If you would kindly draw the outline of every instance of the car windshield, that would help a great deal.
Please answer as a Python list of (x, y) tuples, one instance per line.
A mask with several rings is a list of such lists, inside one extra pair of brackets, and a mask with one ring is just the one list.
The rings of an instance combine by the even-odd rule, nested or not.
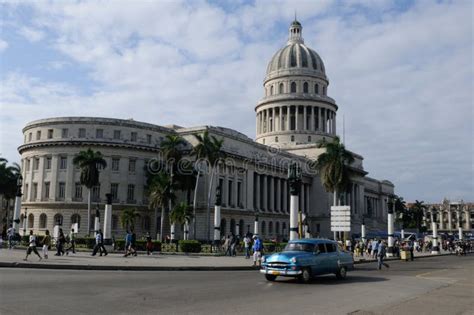
[(283, 251), (298, 251), (313, 252), (314, 250), (315, 245), (310, 243), (288, 243), (285, 247)]

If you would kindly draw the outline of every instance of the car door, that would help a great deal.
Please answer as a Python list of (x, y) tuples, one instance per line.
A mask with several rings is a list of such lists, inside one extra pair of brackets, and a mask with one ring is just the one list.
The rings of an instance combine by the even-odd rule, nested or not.
[(313, 263), (312, 270), (313, 274), (323, 274), (327, 273), (328, 263), (328, 255), (325, 244), (323, 243), (319, 243), (315, 245), (315, 247), (316, 253), (313, 258)]
[(328, 273), (335, 273), (338, 269), (338, 261), (339, 259), (337, 247), (335, 243), (326, 243), (327, 252), (328, 257), (327, 261), (328, 263), (326, 271)]

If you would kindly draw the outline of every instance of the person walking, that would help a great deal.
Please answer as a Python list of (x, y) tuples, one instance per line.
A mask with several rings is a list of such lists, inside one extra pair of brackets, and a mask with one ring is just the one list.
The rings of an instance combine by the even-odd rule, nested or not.
[(253, 254), (253, 266), (261, 266), (261, 261), (263, 246), (262, 242), (258, 236), (256, 235), (253, 236), (254, 241), (253, 248), (254, 253)]
[(130, 231), (128, 229), (125, 238), (125, 250), (124, 257), (127, 257), (129, 253), (130, 249), (132, 235)]
[(245, 257), (246, 259), (250, 259), (250, 250), (251, 240), (248, 234), (244, 238), (243, 242), (244, 242), (245, 253)]
[(146, 245), (147, 255), (148, 255), (152, 254), (153, 248), (152, 238), (151, 237), (149, 232), (147, 232), (146, 239)]
[(72, 250), (72, 253), (75, 254), (75, 232), (73, 227), (69, 235), (70, 245), (66, 250), (66, 255), (70, 254), (69, 253), (69, 250)]
[(231, 244), (230, 246), (231, 248), (230, 253), (232, 257), (235, 257), (236, 255), (236, 248), (239, 241), (238, 240), (237, 236), (232, 234), (231, 240)]
[(39, 261), (43, 260), (42, 259), (36, 248), (36, 237), (33, 233), (33, 230), (30, 230), (29, 241), (29, 246), (27, 249), (26, 257), (22, 260), (27, 261), (28, 256), (30, 255), (32, 251), (39, 257)]
[(380, 270), (382, 269), (382, 265), (386, 267), (386, 268), (390, 268), (388, 264), (384, 262), (384, 258), (386, 255), (386, 247), (384, 243), (380, 241), (379, 239), (377, 248), (378, 248), (377, 254), (378, 264), (378, 269)]
[(63, 232), (62, 228), (59, 229), (59, 234), (56, 245), (57, 251), (58, 252), (54, 255), (56, 256), (59, 256), (64, 255), (64, 245), (66, 241), (65, 236)]
[(7, 231), (8, 243), (9, 250), (13, 248), (15, 244), (14, 241), (16, 232), (14, 227), (11, 225), (10, 225)]
[(223, 246), (225, 250), (225, 254), (223, 255), (227, 256), (227, 255), (231, 256), (231, 236), (229, 235), (228, 234), (227, 238), (226, 238)]
[(126, 243), (128, 243), (128, 245), (126, 253), (124, 256), (125, 257), (132, 255), (137, 256), (136, 245), (136, 235), (134, 231), (133, 230), (129, 230), (131, 231), (127, 234), (127, 239)]
[(98, 253), (96, 252), (99, 251), (101, 257), (102, 255), (107, 256), (108, 254), (108, 253), (104, 246), (103, 239), (103, 234), (101, 229), (100, 228), (97, 232), (96, 237), (96, 244), (93, 250), (92, 256), (94, 256)]
[(45, 235), (42, 240), (43, 247), (42, 248), (43, 255), (45, 259), (48, 259), (48, 251), (51, 244), (51, 238), (49, 230), (46, 230), (45, 233)]

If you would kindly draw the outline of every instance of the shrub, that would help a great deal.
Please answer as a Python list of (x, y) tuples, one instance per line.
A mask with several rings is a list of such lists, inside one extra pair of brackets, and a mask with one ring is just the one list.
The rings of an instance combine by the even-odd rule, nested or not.
[(87, 237), (82, 237), (78, 238), (75, 238), (76, 245), (79, 247), (84, 247), (89, 249), (93, 249), (95, 245), (95, 238)]
[[(142, 240), (137, 240), (136, 243), (136, 250), (142, 251), (146, 251), (146, 241)], [(118, 250), (125, 250), (125, 240), (121, 239), (122, 240), (115, 240), (115, 249)], [(153, 247), (153, 251), (161, 251), (162, 249), (162, 245), (160, 241), (152, 241)]]
[(179, 243), (179, 247), (182, 252), (191, 253), (197, 253), (201, 252), (201, 244), (199, 241), (193, 240), (180, 240)]

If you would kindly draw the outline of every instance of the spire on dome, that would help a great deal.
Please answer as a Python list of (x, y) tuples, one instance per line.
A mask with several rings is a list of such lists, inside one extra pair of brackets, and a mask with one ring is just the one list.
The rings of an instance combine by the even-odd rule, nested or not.
[(289, 36), (288, 43), (304, 43), (304, 41), (302, 35), (302, 27), (301, 23), (296, 20), (296, 10), (295, 12), (295, 18), (291, 25), (290, 24), (289, 32)]

